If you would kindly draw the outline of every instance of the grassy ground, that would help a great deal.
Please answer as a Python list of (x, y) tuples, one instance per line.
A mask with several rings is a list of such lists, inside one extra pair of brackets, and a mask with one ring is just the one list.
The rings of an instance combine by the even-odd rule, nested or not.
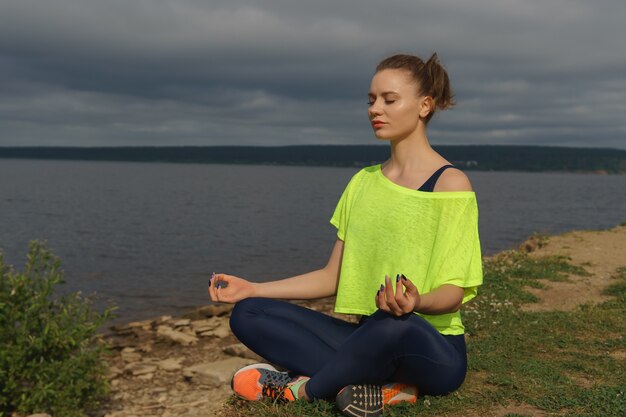
[[(545, 416), (626, 416), (626, 339), (626, 265), (616, 271), (617, 281), (605, 291), (613, 296), (609, 301), (596, 305), (586, 304), (571, 312), (524, 312), (519, 309), (521, 304), (536, 301), (535, 297), (524, 290), (525, 285), (539, 288), (543, 285), (536, 279), (567, 280), (568, 274), (587, 275), (583, 268), (572, 265), (567, 257), (557, 256), (534, 259), (520, 251), (507, 251), (484, 261), (484, 283), (477, 298), (464, 307), (464, 322), (468, 335), (468, 351), (469, 369), (465, 383), (457, 392), (444, 397), (423, 397), (415, 404), (402, 404), (384, 409), (384, 416)], [(309, 404), (304, 401), (284, 404), (267, 399), (259, 402), (242, 401), (232, 394), (220, 415), (224, 417), (248, 416), (271, 417), (304, 416), (341, 416), (332, 402), (318, 401)]]

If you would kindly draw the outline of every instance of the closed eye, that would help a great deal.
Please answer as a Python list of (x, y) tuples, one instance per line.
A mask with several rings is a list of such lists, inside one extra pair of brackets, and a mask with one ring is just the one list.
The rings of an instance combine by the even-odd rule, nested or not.
[[(395, 100), (384, 100), (385, 104), (391, 104), (395, 102)], [(370, 106), (371, 106), (375, 103), (373, 101), (369, 101), (366, 103)]]

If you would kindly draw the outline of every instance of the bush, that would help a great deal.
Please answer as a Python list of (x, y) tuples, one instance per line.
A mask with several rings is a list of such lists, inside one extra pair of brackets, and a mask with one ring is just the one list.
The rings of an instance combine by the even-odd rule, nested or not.
[(31, 241), (24, 272), (15, 272), (11, 266), (5, 265), (3, 255), (0, 251), (0, 417), (9, 416), (12, 412), (25, 413), (48, 412), (56, 417), (69, 416), (85, 416), (85, 411), (96, 407), (109, 390), (106, 374), (107, 368), (104, 358), (108, 348), (97, 335), (97, 331), (111, 315), (113, 308), (109, 307), (101, 314), (95, 311), (90, 300), (81, 296), (80, 292), (64, 295), (56, 294), (55, 286), (63, 283), (60, 261), (45, 247), (45, 242)]

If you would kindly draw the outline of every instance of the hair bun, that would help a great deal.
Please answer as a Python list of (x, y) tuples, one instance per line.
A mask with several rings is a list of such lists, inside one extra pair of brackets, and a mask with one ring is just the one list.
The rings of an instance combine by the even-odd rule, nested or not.
[(454, 105), (455, 103), (451, 89), (447, 72), (440, 62), (437, 53), (433, 53), (432, 55), (425, 64), (425, 68), (431, 80), (432, 85), (431, 92), (436, 107), (442, 110), (446, 109)]

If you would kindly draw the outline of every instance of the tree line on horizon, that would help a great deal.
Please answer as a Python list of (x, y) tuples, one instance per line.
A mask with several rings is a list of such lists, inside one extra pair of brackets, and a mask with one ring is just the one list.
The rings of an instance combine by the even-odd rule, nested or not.
[[(294, 145), (290, 146), (165, 146), (99, 147), (0, 147), (0, 158), (23, 159), (46, 159), (69, 160), (154, 162), (195, 163), (252, 164), (295, 165), (352, 167), (365, 166), (382, 162), (390, 157), (390, 148), (386, 145)], [(490, 171), (558, 171), (626, 174), (626, 150), (607, 148), (579, 148), (547, 146), (482, 145), (433, 145), (434, 149), (455, 165), (467, 170)]]

